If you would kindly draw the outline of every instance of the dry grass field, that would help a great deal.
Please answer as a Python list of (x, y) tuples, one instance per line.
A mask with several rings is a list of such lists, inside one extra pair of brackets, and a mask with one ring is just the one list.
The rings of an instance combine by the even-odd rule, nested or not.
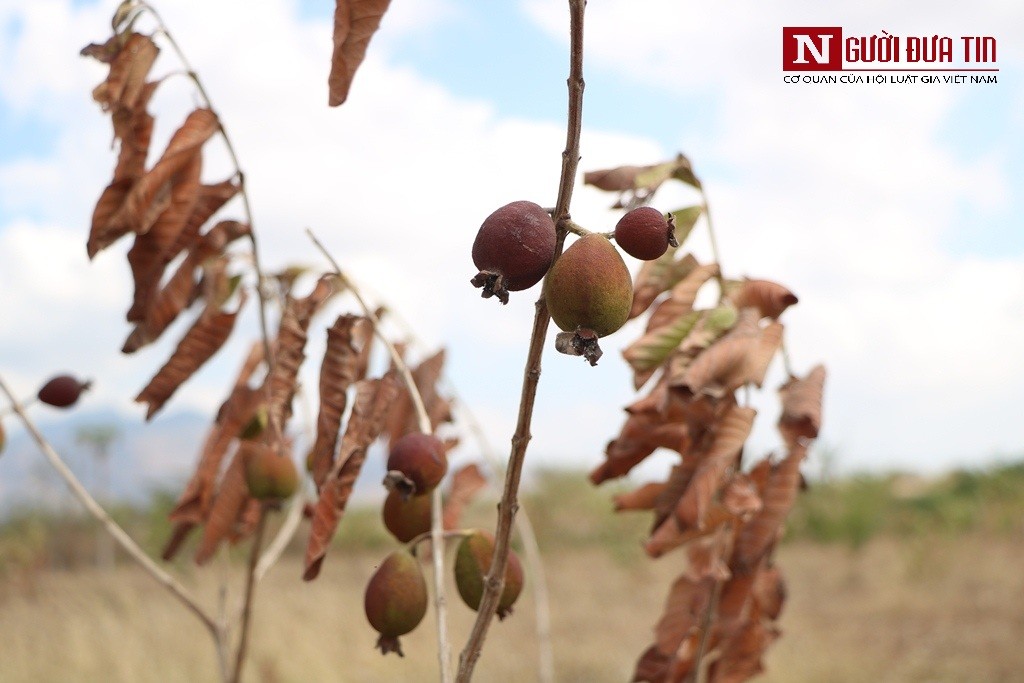
[[(782, 545), (777, 558), (788, 579), (789, 599), (781, 620), (783, 636), (771, 649), (763, 682), (782, 683), (1022, 681), (1024, 671), (1024, 533), (991, 520), (980, 527), (896, 533), (880, 528), (868, 536), (828, 542), (802, 535)], [(189, 614), (132, 565), (123, 564), (108, 572), (80, 567), (72, 570), (20, 569), (0, 572), (0, 682), (11, 683), (49, 681), (162, 682), (215, 680), (215, 659), (209, 639)], [(532, 506), (541, 537), (552, 596), (554, 643), (559, 681), (596, 683), (628, 681), (637, 656), (647, 644), (671, 579), (681, 571), (682, 555), (670, 554), (655, 562), (642, 557), (637, 543), (647, 519), (612, 517), (604, 493), (587, 498), (564, 496), (574, 515), (555, 503)], [(374, 637), (362, 614), (362, 590), (375, 565), (392, 545), (365, 530), (377, 522), (370, 514), (353, 519), (316, 583), (301, 583), (299, 558), (287, 557), (260, 586), (248, 680), (267, 682), (415, 682), (436, 680), (433, 624), (429, 620), (403, 640), (407, 657), (382, 657), (373, 649)], [(511, 618), (494, 626), (477, 675), (482, 683), (535, 681), (536, 645), (531, 592), (525, 593)], [(229, 572), (237, 589), (240, 564), (231, 562), (196, 571), (185, 561), (178, 567), (183, 578), (213, 606), (221, 576)], [(451, 608), (453, 636), (460, 645), (473, 616), (452, 592)], [(808, 523), (806, 509), (794, 516), (794, 526)], [(229, 596), (228, 609), (237, 609), (238, 594)], [(837, 495), (830, 510), (846, 504)], [(1007, 509), (1022, 520), (1019, 506)]]

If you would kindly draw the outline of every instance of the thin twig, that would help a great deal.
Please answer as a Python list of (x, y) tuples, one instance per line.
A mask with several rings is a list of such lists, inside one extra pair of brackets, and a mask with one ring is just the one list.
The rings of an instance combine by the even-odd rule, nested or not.
[(239, 683), (248, 648), (251, 629), (251, 624), (256, 584), (256, 570), (269, 511), (267, 507), (261, 507), (257, 524), (253, 538), (247, 570), (247, 579), (243, 610), (240, 625), (240, 637), (237, 649), (233, 672), (230, 681), (234, 683)]
[(0, 376), (0, 388), (6, 396), (14, 413), (18, 415), (40, 450), (67, 485), (73, 494), (93, 517), (97, 519), (126, 553), (198, 618), (210, 633), (216, 643), (220, 642), (221, 632), (214, 618), (205, 611), (187, 589), (154, 562), (138, 544), (110, 516), (89, 493), (38, 429), (11, 392), (4, 380)]
[(723, 300), (726, 294), (725, 289), (725, 283), (721, 263), (720, 252), (718, 246), (709, 204), (705, 190), (701, 187), (701, 192), (702, 206), (706, 221), (712, 254), (713, 262), (718, 265), (715, 276), (719, 286), (719, 303)]
[(268, 544), (267, 548), (257, 564), (254, 577), (257, 582), (262, 581), (266, 574), (279, 560), (296, 533), (300, 526), (306, 501), (305, 492), (300, 489), (292, 499), (289, 509), (274, 539)]
[[(468, 683), (478, 660), (504, 584), (512, 525), (518, 506), (518, 492), (526, 450), (531, 437), (530, 429), (537, 387), (541, 371), (541, 361), (550, 317), (542, 294), (537, 303), (525, 369), (516, 429), (512, 439), (511, 451), (499, 511), (494, 552), (474, 626), (460, 657), (457, 683)], [(554, 216), (557, 230), (555, 260), (561, 254), (565, 238), (570, 205), (578, 167), (584, 85), (583, 74), (583, 25), (586, 0), (569, 0), (570, 20), (570, 71), (568, 85), (567, 141), (562, 156), (562, 165)]]
[[(432, 495), (431, 530), (435, 612), (437, 624), (438, 652), (441, 679), (443, 683), (451, 683), (452, 677), (450, 647), (447, 629), (447, 604), (444, 580), (444, 561), (442, 499), (440, 488), (436, 487)], [(351, 291), (373, 326), (374, 332), (387, 349), (393, 364), (401, 376), (409, 392), (417, 417), (419, 429), (424, 434), (433, 434), (433, 428), (422, 398), (408, 365), (391, 342), (383, 333), (379, 318), (365, 300), (356, 284), (344, 274), (338, 263), (308, 227), (306, 233), (332, 266), (336, 274)]]

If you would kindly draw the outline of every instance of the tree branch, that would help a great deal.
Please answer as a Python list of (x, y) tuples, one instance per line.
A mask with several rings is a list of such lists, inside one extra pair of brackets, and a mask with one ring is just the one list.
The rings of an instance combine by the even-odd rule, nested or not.
[[(511, 531), (518, 504), (517, 497), (526, 450), (531, 437), (530, 429), (537, 388), (541, 371), (541, 360), (550, 317), (542, 294), (537, 303), (525, 370), (516, 429), (512, 439), (512, 446), (499, 510), (494, 553), (475, 623), (460, 657), (457, 683), (468, 683), (478, 660), (504, 584), (504, 575), (507, 564)], [(584, 84), (583, 75), (583, 25), (586, 0), (569, 0), (570, 18), (570, 71), (568, 83), (567, 143), (562, 155), (562, 164), (557, 201), (553, 214), (557, 232), (555, 259), (561, 254), (570, 218), (569, 211), (578, 166)]]

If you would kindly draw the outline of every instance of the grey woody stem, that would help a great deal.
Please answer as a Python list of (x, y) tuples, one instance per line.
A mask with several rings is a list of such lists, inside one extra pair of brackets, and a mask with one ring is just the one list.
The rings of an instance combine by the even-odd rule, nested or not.
[[(530, 429), (537, 388), (541, 371), (541, 361), (550, 317), (542, 294), (537, 303), (525, 369), (516, 429), (512, 438), (511, 452), (501, 499), (495, 536), (495, 548), (476, 620), (460, 658), (456, 682), (463, 683), (470, 681), (502, 592), (509, 551), (510, 536), (518, 504), (518, 492), (527, 447), (531, 437)], [(570, 70), (568, 84), (567, 142), (563, 154), (558, 194), (554, 213), (557, 234), (555, 260), (561, 253), (570, 219), (569, 210), (578, 167), (584, 85), (583, 74), (583, 33), (586, 0), (569, 0), (570, 20)]]

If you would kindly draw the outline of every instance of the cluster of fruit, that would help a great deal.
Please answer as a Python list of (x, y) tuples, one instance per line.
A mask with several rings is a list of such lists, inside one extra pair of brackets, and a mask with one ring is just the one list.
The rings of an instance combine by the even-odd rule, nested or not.
[[(384, 525), (399, 541), (409, 545), (388, 555), (370, 579), (365, 592), (364, 607), (369, 623), (380, 635), (376, 646), (385, 654), (395, 652), (402, 655), (399, 637), (410, 632), (420, 624), (427, 610), (428, 592), (421, 564), (415, 553), (419, 543), (427, 538), (431, 528), (432, 494), (447, 472), (447, 461), (444, 444), (432, 435), (410, 433), (397, 440), (390, 450), (387, 466), (389, 471), (385, 480), (389, 493), (383, 508)], [(494, 538), (483, 530), (464, 531), (456, 553), (454, 573), (457, 590), (465, 603), (474, 610), (478, 608), (483, 595), (485, 578), (490, 569), (494, 546)], [(505, 575), (505, 586), (499, 601), (498, 614), (501, 619), (511, 612), (512, 605), (520, 594), (523, 583), (523, 569), (517, 557), (511, 553)]]
[[(483, 289), (482, 297), (497, 296), (502, 303), (508, 303), (508, 292), (528, 289), (544, 279), (544, 300), (553, 321), (563, 332), (556, 340), (556, 348), (563, 353), (583, 356), (594, 366), (601, 354), (597, 339), (619, 330), (628, 319), (633, 297), (631, 276), (620, 254), (606, 235), (586, 232), (556, 260), (557, 238), (556, 226), (547, 210), (530, 201), (516, 201), (499, 208), (485, 219), (478, 232), (472, 248), (473, 261), (479, 271), (470, 283)], [(644, 206), (629, 211), (618, 222), (611, 236), (626, 253), (641, 260), (657, 259), (676, 243), (672, 220), (654, 208)]]

